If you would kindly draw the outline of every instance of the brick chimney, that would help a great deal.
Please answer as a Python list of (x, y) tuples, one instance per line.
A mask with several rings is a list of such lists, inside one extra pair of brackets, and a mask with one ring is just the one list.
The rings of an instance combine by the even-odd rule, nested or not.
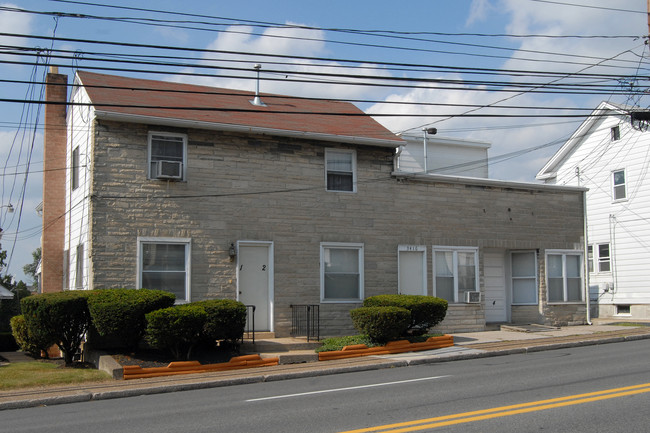
[(66, 125), (67, 75), (58, 74), (58, 68), (51, 67), (46, 79), (46, 99), (44, 127), (43, 182), (43, 208), (42, 215), (43, 229), (41, 245), (42, 251), (42, 257), (41, 280), (43, 293), (63, 291), (64, 285), (64, 253), (66, 198), (65, 182), (66, 178), (66, 158), (67, 132)]

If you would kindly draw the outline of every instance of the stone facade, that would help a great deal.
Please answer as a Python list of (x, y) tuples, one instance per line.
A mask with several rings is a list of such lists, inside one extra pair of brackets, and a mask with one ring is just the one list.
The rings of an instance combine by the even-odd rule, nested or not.
[[(365, 297), (398, 291), (397, 249), (400, 244), (426, 245), (430, 252), (431, 245), (479, 247), (479, 272), (483, 281), (481, 256), (484, 249), (538, 251), (540, 306), (512, 307), (512, 320), (527, 320), (539, 323), (576, 323), (584, 319), (584, 305), (549, 305), (545, 302), (544, 253), (547, 249), (582, 249), (583, 201), (581, 190), (502, 186), (402, 177), (393, 175), (394, 149), (352, 145), (304, 139), (166, 127), (98, 120), (94, 121), (89, 254), (92, 288), (135, 287), (138, 273), (137, 237), (191, 238), (191, 300), (237, 297), (237, 263), (230, 260), (228, 248), (239, 240), (273, 242), (273, 327), (277, 337), (290, 334), (292, 304), (320, 304), (321, 335), (336, 335), (353, 332), (348, 310), (358, 307), (358, 303), (333, 304), (320, 302), (320, 242), (362, 243), (364, 247)], [(188, 136), (186, 181), (180, 182), (147, 179), (147, 138), (150, 131), (182, 133)], [(325, 148), (356, 149), (357, 193), (325, 191)], [(482, 305), (453, 304), (441, 330), (481, 330), (486, 325)], [(429, 268), (428, 294), (432, 295), (432, 276)]]

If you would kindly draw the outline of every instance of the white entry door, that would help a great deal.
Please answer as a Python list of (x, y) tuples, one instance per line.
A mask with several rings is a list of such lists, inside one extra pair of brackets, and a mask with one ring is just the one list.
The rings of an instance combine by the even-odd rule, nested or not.
[(399, 245), (398, 250), (398, 265), (399, 283), (398, 290), (400, 294), (415, 295), (427, 295), (426, 246)]
[(254, 326), (255, 331), (272, 331), (272, 310), (273, 288), (273, 244), (269, 242), (250, 242), (239, 241), (238, 246), (238, 265), (237, 272), (238, 300), (247, 305), (255, 305)]
[(505, 253), (499, 252), (486, 252), (484, 255), (484, 277), (485, 299), (485, 316), (486, 322), (499, 322), (503, 323), (508, 321), (507, 308), (506, 283), (505, 260)]

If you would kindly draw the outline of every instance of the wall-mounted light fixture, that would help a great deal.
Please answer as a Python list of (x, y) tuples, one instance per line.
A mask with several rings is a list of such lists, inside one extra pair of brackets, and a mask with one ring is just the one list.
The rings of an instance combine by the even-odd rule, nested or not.
[(229, 253), (230, 261), (233, 262), (236, 256), (236, 250), (233, 242), (231, 244), (229, 248)]

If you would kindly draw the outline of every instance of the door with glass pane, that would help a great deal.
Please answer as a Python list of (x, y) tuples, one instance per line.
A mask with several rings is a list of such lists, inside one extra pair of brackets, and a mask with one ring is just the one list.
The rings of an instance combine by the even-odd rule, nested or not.
[(238, 242), (238, 266), (237, 270), (238, 280), (238, 300), (247, 305), (255, 305), (254, 326), (255, 331), (272, 331), (272, 286), (273, 280), (272, 243)]

